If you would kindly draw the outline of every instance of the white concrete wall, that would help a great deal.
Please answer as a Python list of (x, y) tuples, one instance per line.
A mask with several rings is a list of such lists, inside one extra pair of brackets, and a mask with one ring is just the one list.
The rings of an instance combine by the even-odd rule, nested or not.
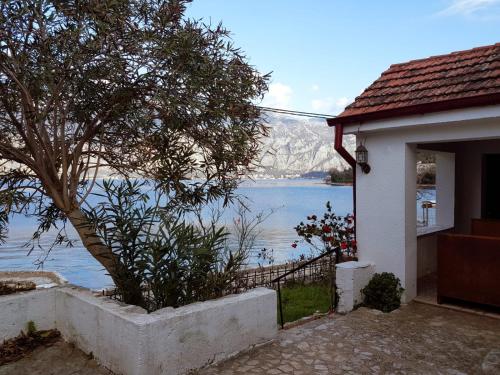
[(29, 321), (33, 321), (37, 329), (42, 330), (52, 329), (56, 327), (55, 310), (55, 289), (44, 290), (20, 293), (2, 296), (0, 298), (0, 342), (6, 339), (19, 335), (21, 330), (26, 332), (26, 326)]
[(437, 205), (436, 210), (436, 224), (443, 228), (453, 227), (455, 219), (455, 154), (446, 152), (435, 152), (436, 160), (436, 201)]
[(416, 144), (405, 144), (405, 180), (404, 184), (405, 198), (404, 204), (405, 208), (405, 213), (404, 242), (405, 240), (404, 254), (405, 264), (404, 275), (398, 277), (400, 278), (404, 291), (402, 298), (406, 302), (412, 300), (417, 294), (417, 232), (416, 193)]
[(437, 271), (437, 234), (429, 234), (431, 235), (422, 236), (418, 237), (417, 242), (417, 277), (419, 278)]
[(172, 374), (183, 373), (229, 357), (254, 345), (266, 342), (274, 338), (277, 332), (276, 295), (273, 290), (259, 288), (243, 294), (186, 306), (176, 309), (160, 310), (150, 315), (154, 320), (145, 327), (144, 335), (148, 338), (145, 354), (145, 362), (150, 369), (143, 374)]
[(373, 134), (366, 138), (366, 146), (369, 152), (369, 160), (372, 170), (369, 174), (363, 174), (358, 166), (357, 171), (357, 199), (356, 216), (358, 251), (358, 257), (361, 262), (371, 262), (375, 264), (377, 272), (392, 272), (400, 279), (405, 291), (404, 299), (411, 300), (416, 294), (416, 151), (414, 146), (408, 145), (401, 141), (400, 134)]
[(136, 375), (183, 374), (213, 362), (221, 360), (253, 346), (272, 340), (277, 333), (276, 294), (274, 290), (259, 288), (242, 294), (228, 296), (220, 299), (190, 305), (175, 309), (167, 308), (148, 314), (141, 308), (121, 304), (104, 297), (97, 297), (88, 291), (69, 287), (48, 289), (0, 297), (0, 338), (16, 337), (29, 320), (33, 320), (39, 329), (58, 328), (65, 339), (88, 353), (92, 353), (98, 362), (117, 374)]
[(358, 305), (362, 303), (364, 298), (361, 291), (368, 283), (374, 274), (375, 272), (375, 267), (372, 263), (353, 262), (345, 262), (336, 265), (336, 281), (337, 293), (339, 298), (337, 308), (337, 312), (342, 313), (347, 313), (353, 310)]
[[(357, 182), (357, 221), (358, 258), (363, 262), (374, 262), (377, 272), (392, 272), (400, 279), (405, 291), (404, 300), (408, 301), (416, 296), (417, 263), (416, 208), (415, 200), (416, 188), (415, 145), (425, 143), (454, 142), (500, 138), (500, 106), (492, 106), (487, 108), (476, 108), (472, 111), (453, 111), (448, 114), (439, 113), (434, 115), (414, 116), (407, 118), (384, 120), (346, 127), (346, 133), (357, 134), (358, 140), (363, 140), (368, 150), (371, 172), (365, 175), (358, 166), (356, 170)], [(469, 207), (460, 207), (461, 212), (468, 211), (470, 216), (477, 212), (477, 198), (474, 192), (473, 210)], [(467, 176), (477, 186), (480, 180), (475, 177), (477, 172)], [(479, 169), (476, 161), (470, 162), (470, 168)], [(465, 200), (467, 193), (461, 193), (456, 199)], [(446, 170), (440, 174), (447, 173), (450, 179), (453, 171)], [(448, 222), (452, 219), (448, 216), (440, 216)], [(447, 205), (451, 206), (454, 202), (448, 201)]]
[(84, 290), (68, 288), (57, 289), (56, 302), (56, 315), (57, 327), (66, 341), (73, 343), (86, 353), (92, 353), (98, 362), (115, 373), (131, 375), (143, 374), (144, 360), (145, 338), (141, 331), (140, 321), (148, 316), (143, 308), (139, 314), (127, 311), (127, 306), (121, 306), (107, 297), (96, 297), (89, 292)]

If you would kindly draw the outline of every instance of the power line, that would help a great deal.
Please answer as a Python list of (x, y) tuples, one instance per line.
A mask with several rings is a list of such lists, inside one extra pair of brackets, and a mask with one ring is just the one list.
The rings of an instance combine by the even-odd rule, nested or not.
[(326, 119), (336, 117), (335, 115), (332, 115), (316, 113), (300, 111), (291, 110), (283, 109), (268, 107), (260, 106), (256, 106), (259, 108), (263, 110), (263, 111), (276, 113), (281, 114), (285, 114), (289, 115), (306, 117)]

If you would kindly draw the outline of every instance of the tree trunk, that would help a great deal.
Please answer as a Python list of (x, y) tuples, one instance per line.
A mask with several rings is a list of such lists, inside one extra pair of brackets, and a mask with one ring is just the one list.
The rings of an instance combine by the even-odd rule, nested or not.
[(136, 280), (135, 275), (130, 274), (121, 262), (118, 256), (112, 252), (111, 248), (105, 245), (97, 234), (92, 224), (88, 220), (81, 210), (75, 209), (67, 213), (68, 219), (74, 227), (78, 234), (84, 246), (89, 252), (107, 271), (113, 280), (119, 292), (123, 298), (123, 302), (140, 306), (145, 307), (144, 300), (140, 280)]

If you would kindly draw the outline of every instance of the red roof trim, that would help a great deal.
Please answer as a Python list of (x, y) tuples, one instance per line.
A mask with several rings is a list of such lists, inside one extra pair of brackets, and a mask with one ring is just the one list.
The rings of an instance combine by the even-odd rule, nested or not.
[(479, 96), (468, 97), (443, 101), (433, 102), (416, 105), (363, 113), (343, 116), (327, 119), (328, 126), (334, 126), (338, 124), (343, 124), (343, 125), (390, 118), (412, 115), (430, 113), (470, 107), (490, 105), (500, 104), (500, 93)]

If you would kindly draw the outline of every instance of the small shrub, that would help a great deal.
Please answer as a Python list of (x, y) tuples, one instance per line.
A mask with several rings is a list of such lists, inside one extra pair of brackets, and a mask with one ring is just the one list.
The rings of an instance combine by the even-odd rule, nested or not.
[(35, 323), (32, 321), (28, 321), (26, 327), (27, 331), (27, 335), (29, 336), (33, 336), (35, 335), (37, 331)]
[(382, 272), (384, 273), (376, 273), (365, 288), (361, 291), (364, 295), (364, 304), (368, 307), (383, 311), (384, 312), (390, 312), (400, 307), (402, 294), (404, 290), (401, 286), (400, 281), (393, 273)]

